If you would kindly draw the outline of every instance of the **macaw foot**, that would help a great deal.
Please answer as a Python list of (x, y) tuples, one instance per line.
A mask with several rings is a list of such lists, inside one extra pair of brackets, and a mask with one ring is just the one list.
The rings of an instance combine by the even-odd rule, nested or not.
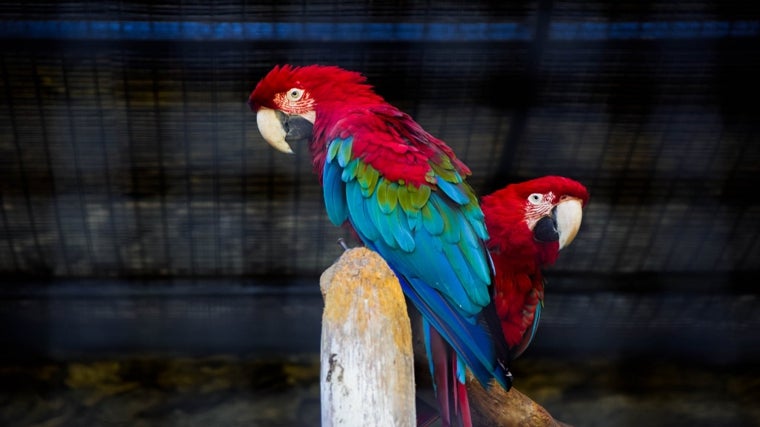
[(344, 237), (343, 239), (342, 237), (338, 239), (337, 243), (343, 248), (344, 252), (349, 250), (350, 249), (346, 243)]

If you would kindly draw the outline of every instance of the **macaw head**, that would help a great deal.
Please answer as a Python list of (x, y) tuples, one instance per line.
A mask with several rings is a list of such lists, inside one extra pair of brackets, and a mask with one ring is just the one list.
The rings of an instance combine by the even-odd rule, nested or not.
[(580, 227), (582, 218), (582, 209), (589, 199), (588, 191), (581, 183), (568, 178), (557, 176), (545, 176), (540, 178), (509, 185), (504, 188), (484, 197), (481, 204), (490, 238), (488, 244), (491, 251), (507, 254), (511, 258), (537, 260), (540, 265), (547, 265), (555, 262), (560, 250), (568, 246), (574, 239)]
[(292, 144), (312, 142), (315, 124), (335, 123), (341, 118), (339, 113), (345, 113), (347, 106), (355, 106), (383, 101), (381, 97), (375, 94), (361, 74), (334, 66), (311, 65), (299, 67), (285, 65), (274, 67), (267, 75), (260, 80), (248, 99), (248, 104), (257, 117), (258, 128), (264, 139), (273, 147), (281, 152), (293, 153)]

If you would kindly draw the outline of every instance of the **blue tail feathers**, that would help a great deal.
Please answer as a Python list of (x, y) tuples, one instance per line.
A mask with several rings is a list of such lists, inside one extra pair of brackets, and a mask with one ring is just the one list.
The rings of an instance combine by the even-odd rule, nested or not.
[(492, 338), (475, 319), (466, 319), (455, 309), (434, 289), (422, 283), (412, 286), (409, 279), (397, 274), (404, 293), (421, 313), (424, 319), (437, 330), (484, 387), (488, 386), (491, 378), (495, 378), (500, 385), (507, 390), (511, 387), (512, 377), (507, 365), (499, 361), (496, 354)]

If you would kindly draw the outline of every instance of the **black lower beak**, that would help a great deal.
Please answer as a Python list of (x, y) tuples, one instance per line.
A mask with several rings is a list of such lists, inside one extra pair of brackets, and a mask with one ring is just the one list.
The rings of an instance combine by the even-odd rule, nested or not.
[(311, 141), (313, 129), (313, 124), (309, 121), (302, 117), (297, 115), (289, 115), (277, 110), (276, 114), (286, 133), (285, 137), (285, 141), (292, 145), (302, 141)]
[(536, 224), (533, 230), (534, 238), (536, 241), (544, 243), (554, 242), (559, 240), (559, 234), (557, 228), (557, 223), (553, 213), (552, 216), (547, 216), (540, 219)]

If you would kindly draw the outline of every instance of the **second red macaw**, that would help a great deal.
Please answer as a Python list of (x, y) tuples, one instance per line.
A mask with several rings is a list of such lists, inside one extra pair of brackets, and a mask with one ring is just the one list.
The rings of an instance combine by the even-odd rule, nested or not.
[(494, 291), (493, 299), (500, 319), (503, 333), (513, 359), (518, 356), (527, 348), (534, 336), (540, 319), (544, 296), (544, 281), (541, 268), (555, 263), (560, 251), (573, 241), (581, 225), (582, 211), (589, 198), (588, 190), (578, 181), (558, 176), (547, 176), (509, 185), (502, 189), (483, 197), (481, 203), (490, 237), (487, 243), (495, 268)]

